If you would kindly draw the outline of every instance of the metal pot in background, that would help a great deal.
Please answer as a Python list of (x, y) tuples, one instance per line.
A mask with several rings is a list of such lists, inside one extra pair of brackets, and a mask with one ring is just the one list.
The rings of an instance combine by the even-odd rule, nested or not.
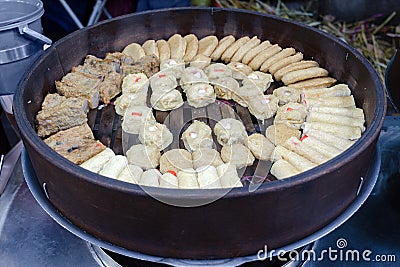
[(31, 66), (36, 57), (42, 49), (44, 44), (50, 44), (53, 42), (50, 39), (42, 35), (42, 31), (41, 18), (44, 13), (43, 4), (40, 0), (30, 1), (12, 1), (0, 0), (0, 88), (0, 95), (4, 95), (13, 94), (21, 77), (27, 68)]

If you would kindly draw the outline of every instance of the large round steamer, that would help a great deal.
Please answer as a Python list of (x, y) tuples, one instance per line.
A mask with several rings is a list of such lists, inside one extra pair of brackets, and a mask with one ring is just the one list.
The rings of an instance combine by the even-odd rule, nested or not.
[[(386, 109), (385, 94), (379, 78), (369, 63), (353, 49), (342, 42), (326, 34), (298, 23), (258, 13), (226, 9), (186, 8), (140, 13), (122, 17), (75, 32), (52, 46), (34, 65), (31, 71), (27, 73), (14, 98), (16, 119), (25, 145), (39, 180), (53, 205), (70, 221), (94, 236), (127, 249), (153, 255), (180, 258), (222, 258), (253, 254), (267, 245), (269, 249), (278, 248), (301, 239), (322, 228), (343, 212), (357, 197), (362, 178), (366, 178)], [(34, 128), (34, 119), (46, 94), (54, 89), (54, 81), (59, 79), (82, 61), (88, 53), (103, 58), (106, 52), (118, 51), (131, 42), (143, 43), (147, 39), (165, 39), (175, 33), (186, 34), (193, 33), (201, 37), (212, 34), (221, 37), (232, 33), (235, 37), (256, 35), (262, 40), (267, 39), (284, 47), (293, 47), (304, 53), (305, 58), (313, 58), (329, 71), (333, 77), (351, 86), (358, 107), (362, 107), (365, 113), (367, 130), (355, 145), (336, 158), (313, 169), (288, 179), (266, 183), (250, 194), (247, 187), (234, 189), (223, 198), (204, 206), (193, 208), (183, 208), (164, 204), (147, 195), (139, 186), (107, 178), (88, 171), (68, 161), (49, 148), (36, 134)], [(179, 196), (174, 190), (162, 189), (151, 189), (153, 194), (167, 198), (210, 199), (216, 194), (216, 190), (181, 190)]]

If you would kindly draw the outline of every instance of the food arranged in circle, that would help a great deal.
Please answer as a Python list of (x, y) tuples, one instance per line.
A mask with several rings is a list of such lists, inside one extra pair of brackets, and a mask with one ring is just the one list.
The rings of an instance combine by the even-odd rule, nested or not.
[[(213, 35), (200, 38), (193, 34), (185, 35), (175, 34), (166, 40), (147, 40), (143, 44), (131, 43), (120, 52), (107, 53), (103, 59), (88, 54), (81, 65), (77, 66), (55, 83), (56, 92), (50, 93), (46, 96), (36, 117), (37, 133), (48, 146), (67, 159), (90, 171), (125, 182), (154, 187), (198, 189), (242, 187), (253, 174), (258, 164), (273, 163), (269, 173), (264, 173), (262, 181), (287, 178), (311, 169), (335, 157), (353, 145), (366, 129), (363, 109), (357, 107), (351, 90), (348, 85), (337, 82), (318, 62), (304, 58), (303, 53), (291, 47), (285, 48), (254, 36), (244, 36), (239, 38), (229, 35), (220, 39)], [(110, 122), (101, 124), (102, 118), (89, 115), (105, 107), (112, 107), (118, 125), (111, 137), (97, 139), (99, 127), (110, 127)], [(125, 153), (114, 151), (110, 148), (114, 142), (123, 143)], [(187, 110), (203, 115), (184, 121)], [(210, 118), (212, 111), (226, 115)], [(120, 141), (123, 134), (127, 140)]]

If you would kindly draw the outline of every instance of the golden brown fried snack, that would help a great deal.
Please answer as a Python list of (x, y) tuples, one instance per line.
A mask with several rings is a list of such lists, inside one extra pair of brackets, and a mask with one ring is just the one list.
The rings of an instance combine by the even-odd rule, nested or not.
[(184, 57), (186, 49), (186, 42), (183, 37), (179, 34), (175, 34), (169, 38), (168, 41), (167, 41), (170, 48), (170, 58), (173, 59), (181, 59)]
[(277, 62), (272, 64), (268, 69), (270, 73), (274, 74), (279, 70), (293, 63), (295, 63), (300, 61), (303, 59), (303, 55), (301, 52), (297, 52), (297, 53), (291, 56), (289, 56)]
[(268, 48), (272, 46), (272, 44), (267, 40), (261, 43), (248, 51), (244, 56), (242, 59), (242, 63), (247, 64), (249, 64), (251, 60), (255, 57), (260, 53)]
[(186, 49), (185, 54), (183, 58), (185, 62), (189, 62), (193, 60), (193, 58), (197, 55), (199, 43), (198, 45), (198, 39), (196, 35), (192, 34), (189, 34), (185, 36), (184, 39), (186, 42)]
[(254, 70), (258, 70), (265, 61), (269, 58), (280, 52), (283, 49), (277, 44), (276, 44), (269, 47), (265, 50), (261, 52), (256, 56), (252, 59), (248, 65)]
[(333, 78), (329, 77), (323, 77), (319, 78), (315, 78), (291, 84), (289, 86), (293, 88), (306, 90), (309, 89), (313, 89), (324, 88), (329, 87), (335, 84), (337, 80)]
[(216, 36), (210, 35), (212, 36), (207, 36), (198, 41), (198, 50), (197, 54), (205, 55), (205, 56), (209, 57), (218, 45), (218, 39)]
[(284, 75), (290, 72), (298, 70), (305, 69), (313, 67), (318, 67), (319, 65), (316, 61), (308, 60), (301, 60), (300, 62), (296, 62), (288, 65), (280, 69), (274, 73), (275, 80), (280, 81)]
[(228, 47), (222, 55), (221, 58), (223, 61), (227, 63), (231, 61), (231, 59), (236, 52), (241, 47), (251, 39), (247, 36), (245, 36), (237, 40)]
[(260, 44), (261, 40), (256, 36), (255, 36), (249, 40), (249, 41), (239, 48), (233, 56), (230, 61), (233, 62), (240, 62), (243, 58), (245, 54), (253, 48)]
[(231, 35), (227, 35), (229, 36), (226, 36), (219, 41), (218, 45), (212, 53), (210, 57), (211, 57), (213, 61), (218, 61), (221, 57), (222, 55), (229, 46), (235, 42), (235, 37)]
[(297, 51), (293, 48), (286, 48), (280, 51), (280, 52), (269, 58), (261, 65), (260, 70), (264, 72), (265, 72), (269, 71), (269, 67), (276, 63), (280, 62), (281, 61), (290, 56), (294, 55), (296, 52)]
[(300, 70), (299, 70), (287, 73), (282, 78), (282, 82), (286, 85), (292, 84), (297, 82), (314, 78), (324, 77), (328, 76), (329, 72), (325, 69), (318, 67), (314, 67), (306, 69)]
[(160, 62), (162, 60), (170, 59), (170, 49), (169, 45), (166, 40), (160, 39), (162, 40), (157, 40), (156, 43), (158, 50)]
[(142, 44), (142, 47), (146, 55), (156, 55), (154, 56), (159, 57), (158, 49), (155, 40), (147, 40), (146, 42)]

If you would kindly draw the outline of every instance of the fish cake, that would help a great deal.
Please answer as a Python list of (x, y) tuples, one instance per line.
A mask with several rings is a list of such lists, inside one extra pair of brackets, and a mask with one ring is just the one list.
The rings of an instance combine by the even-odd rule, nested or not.
[(302, 61), (292, 63), (278, 70), (274, 73), (274, 78), (278, 81), (280, 81), (284, 75), (290, 72), (313, 67), (319, 67), (319, 65), (316, 61), (310, 60), (300, 60)]
[(185, 91), (187, 99), (188, 104), (196, 108), (204, 107), (210, 104), (215, 102), (216, 98), (216, 95), (214, 89), (211, 85), (203, 83), (197, 83), (186, 88)]
[(197, 54), (190, 63), (190, 67), (194, 67), (196, 68), (203, 69), (207, 67), (211, 64), (211, 58), (202, 54)]
[(170, 59), (170, 49), (169, 45), (166, 40), (160, 39), (162, 40), (157, 40), (156, 43), (158, 50), (159, 55), (159, 59), (160, 61), (168, 59)]
[(272, 44), (267, 40), (265, 41), (264, 41), (255, 47), (251, 49), (244, 55), (242, 59), (242, 63), (247, 64), (249, 64), (253, 58), (263, 51), (272, 46)]
[(232, 77), (236, 79), (242, 80), (254, 71), (248, 66), (240, 62), (230, 62), (230, 63), (226, 65), (231, 69), (232, 73)]
[(298, 89), (293, 88), (285, 86), (283, 86), (278, 88), (273, 91), (273, 95), (277, 97), (279, 100), (279, 105), (282, 106), (290, 102), (299, 102), (300, 100), (300, 93)]
[(322, 77), (320, 78), (315, 78), (306, 80), (295, 83), (290, 84), (290, 87), (298, 89), (304, 89), (302, 90), (311, 89), (316, 89), (329, 87), (335, 84), (337, 80), (331, 77)]
[(171, 90), (167, 92), (157, 91), (152, 93), (150, 100), (151, 106), (151, 107), (156, 110), (165, 111), (176, 109), (182, 106), (184, 103), (182, 96), (182, 94), (177, 90)]
[(253, 48), (260, 44), (261, 40), (256, 36), (254, 36), (246, 43), (237, 50), (233, 56), (230, 61), (238, 62), (242, 62), (241, 61), (246, 53)]
[(253, 163), (255, 159), (253, 155), (249, 149), (245, 146), (241, 144), (236, 143), (231, 145), (223, 146), (221, 150), (221, 156), (222, 160), (226, 163), (229, 163), (235, 165), (237, 169), (240, 169), (247, 166), (251, 166)]
[(149, 121), (151, 122), (146, 122), (140, 128), (138, 140), (143, 144), (147, 146), (153, 146), (157, 148), (161, 151), (168, 147), (172, 142), (173, 140), (173, 136), (169, 129), (168, 129), (166, 125), (155, 122)]
[(229, 36), (226, 36), (220, 40), (219, 41), (218, 45), (210, 56), (213, 61), (218, 61), (221, 57), (222, 55), (229, 46), (235, 42), (235, 37), (231, 35), (227, 35)]
[(212, 131), (210, 127), (205, 123), (197, 120), (194, 120), (192, 124), (182, 133), (182, 137), (181, 138), (185, 147), (188, 151), (193, 153), (195, 151), (201, 148), (212, 148), (213, 144), (212, 135)]
[(281, 51), (282, 49), (278, 44), (274, 44), (261, 52), (251, 60), (248, 64), (253, 70), (258, 70), (265, 61)]
[(286, 74), (282, 77), (282, 82), (286, 85), (292, 84), (298, 82), (314, 78), (326, 77), (329, 73), (327, 70), (319, 67), (311, 67), (313, 68), (304, 69), (290, 72)]
[(208, 166), (204, 167), (198, 168), (196, 170), (198, 179), (199, 187), (200, 188), (208, 189), (217, 188), (222, 188), (222, 186), (220, 182), (220, 177), (219, 179), (218, 173), (215, 167), (213, 166)]
[(301, 52), (297, 52), (297, 53), (291, 56), (289, 56), (272, 64), (269, 68), (268, 71), (272, 74), (274, 75), (277, 71), (293, 63), (295, 63), (300, 61), (303, 59), (303, 55)]
[(218, 121), (214, 127), (214, 134), (216, 135), (218, 143), (224, 146), (230, 145), (238, 143), (243, 144), (247, 141), (247, 134), (244, 126), (242, 122), (238, 120), (230, 118), (226, 118), (219, 121)]
[(207, 36), (198, 41), (198, 48), (197, 55), (204, 55), (208, 57), (210, 57), (212, 53), (218, 45), (219, 42), (217, 37), (213, 35), (209, 36)]
[(246, 36), (245, 36), (238, 39), (227, 48), (223, 53), (220, 59), (226, 63), (230, 62), (233, 56), (239, 49), (241, 47), (245, 44), (250, 40), (250, 37)]
[(237, 92), (239, 89), (239, 84), (237, 80), (231, 77), (219, 77), (221, 78), (212, 79), (210, 82), (214, 87), (215, 92), (217, 97), (223, 99), (227, 100), (231, 100), (232, 98), (232, 94), (233, 92)]
[(159, 164), (161, 155), (159, 150), (154, 146), (148, 146), (141, 144), (131, 146), (128, 150), (127, 149), (126, 156), (129, 164), (137, 165), (138, 166), (144, 170), (147, 170), (156, 168)]
[(273, 56), (264, 61), (260, 68), (261, 72), (265, 72), (269, 71), (269, 68), (276, 63), (280, 62), (281, 61), (290, 56), (294, 55), (296, 52), (297, 51), (293, 48), (285, 48)]
[(146, 55), (150, 55), (148, 56), (155, 55), (158, 59), (159, 55), (157, 45), (155, 40), (148, 40), (142, 44), (142, 47)]
[(173, 171), (173, 172), (177, 173), (180, 171), (188, 169), (193, 169), (192, 157), (191, 153), (184, 149), (173, 149), (166, 152), (161, 156), (160, 161), (160, 169), (161, 173), (165, 173), (169, 171)]
[(186, 42), (183, 37), (179, 34), (174, 34), (169, 38), (167, 42), (169, 46), (170, 50), (170, 58), (172, 59), (176, 59), (180, 60), (184, 57), (186, 49)]
[(300, 138), (301, 134), (300, 130), (297, 129), (289, 126), (288, 124), (282, 123), (278, 123), (280, 124), (275, 124), (268, 127), (265, 134), (267, 139), (271, 141), (274, 145), (281, 145), (285, 143), (289, 138), (293, 136), (299, 138)]
[(186, 50), (183, 59), (185, 62), (189, 62), (193, 60), (193, 58), (197, 55), (199, 43), (198, 45), (198, 39), (196, 35), (192, 34), (189, 34), (183, 37), (186, 42)]
[(291, 164), (285, 160), (281, 159), (273, 163), (270, 171), (272, 175), (274, 175), (278, 180), (290, 177), (300, 173), (301, 172), (297, 169)]
[(265, 136), (259, 133), (254, 133), (248, 137), (247, 147), (248, 147), (256, 159), (267, 161), (271, 159), (271, 155), (275, 147)]
[(146, 55), (144, 50), (140, 44), (135, 43), (131, 43), (124, 48), (122, 52), (123, 53), (131, 57), (135, 60), (139, 60)]
[(195, 169), (202, 167), (211, 166), (215, 167), (216, 168), (224, 163), (221, 158), (220, 154), (217, 150), (210, 148), (200, 148), (192, 153), (193, 165)]

